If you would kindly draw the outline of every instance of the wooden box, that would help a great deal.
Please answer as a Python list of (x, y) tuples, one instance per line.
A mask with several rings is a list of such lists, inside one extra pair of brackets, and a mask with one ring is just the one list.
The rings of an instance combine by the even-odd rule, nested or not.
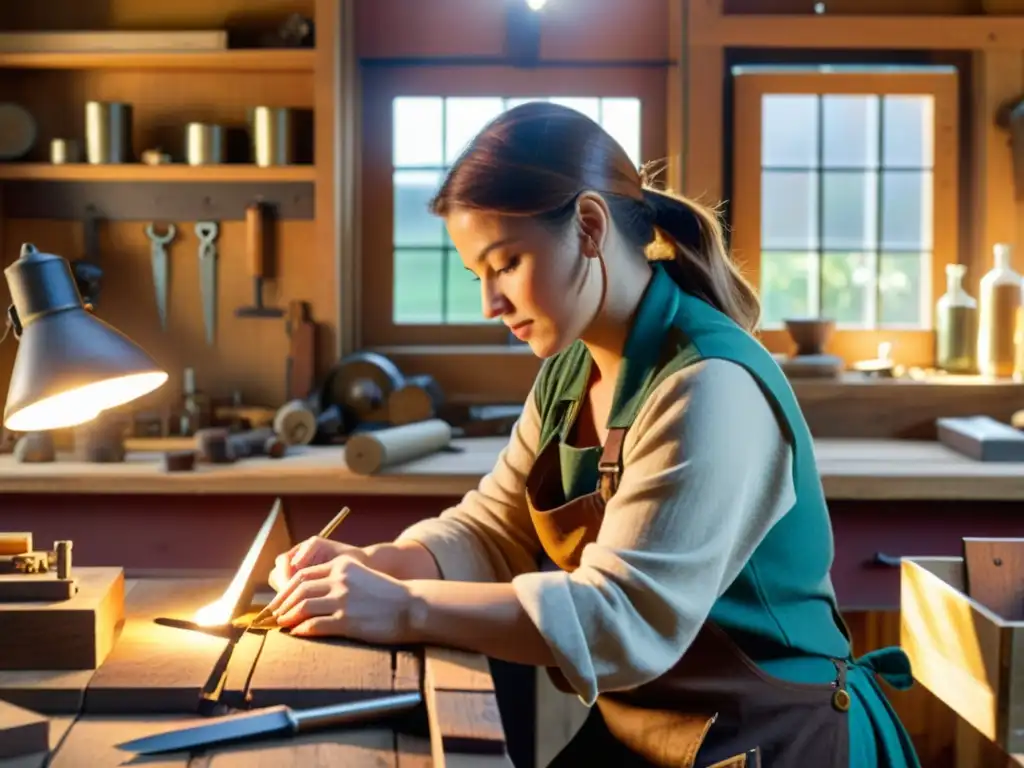
[(77, 670), (98, 668), (112, 649), (118, 625), (123, 621), (125, 588), (123, 568), (75, 568), (71, 574), (78, 584), (77, 594), (66, 600), (50, 602), (0, 602), (0, 670)]
[(988, 739), (1009, 754), (1024, 753), (1024, 622), (1005, 620), (966, 594), (966, 574), (963, 557), (920, 557), (904, 559), (901, 564), (901, 645), (910, 658), (914, 678)]

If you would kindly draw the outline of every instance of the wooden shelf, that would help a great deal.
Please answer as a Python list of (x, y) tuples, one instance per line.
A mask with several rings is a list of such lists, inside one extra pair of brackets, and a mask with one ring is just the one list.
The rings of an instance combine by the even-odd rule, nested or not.
[(0, 180), (44, 181), (149, 182), (315, 182), (315, 172), (314, 165), (295, 165), (264, 168), (245, 164), (233, 164), (190, 166), (182, 163), (152, 166), (139, 163), (103, 165), (75, 164), (56, 165), (45, 163), (0, 163)]
[(240, 49), (217, 51), (150, 52), (119, 51), (99, 52), (0, 52), (0, 68), (17, 69), (134, 69), (167, 70), (244, 71), (266, 72), (274, 71), (313, 72), (316, 51), (309, 49)]

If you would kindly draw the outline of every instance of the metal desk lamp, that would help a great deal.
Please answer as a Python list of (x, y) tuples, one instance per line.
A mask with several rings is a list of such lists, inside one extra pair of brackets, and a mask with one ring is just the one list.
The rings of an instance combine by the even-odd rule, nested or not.
[(7, 313), (11, 329), (19, 344), (4, 411), (4, 426), (12, 432), (35, 432), (72, 427), (95, 419), (101, 412), (127, 403), (151, 392), (166, 382), (168, 376), (151, 357), (127, 337), (92, 314), (83, 303), (68, 262), (63, 257), (39, 252), (33, 244), (24, 244), (18, 259), (4, 270), (12, 301)]

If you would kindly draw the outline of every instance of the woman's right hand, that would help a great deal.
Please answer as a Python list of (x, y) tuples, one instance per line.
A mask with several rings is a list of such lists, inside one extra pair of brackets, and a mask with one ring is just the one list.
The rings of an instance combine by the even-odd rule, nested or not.
[(298, 544), (276, 558), (275, 565), (269, 579), (270, 586), (277, 592), (285, 586), (296, 572), (308, 567), (325, 563), (343, 555), (350, 557), (362, 563), (366, 562), (368, 554), (364, 549), (321, 537), (314, 536)]

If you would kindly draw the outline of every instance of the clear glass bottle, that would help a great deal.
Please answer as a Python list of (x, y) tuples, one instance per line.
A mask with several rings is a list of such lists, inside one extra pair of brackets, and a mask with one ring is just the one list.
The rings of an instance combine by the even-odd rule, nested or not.
[(1022, 305), (1022, 288), (1024, 280), (1011, 266), (1011, 246), (997, 243), (994, 247), (994, 266), (981, 280), (979, 300), (978, 367), (981, 374), (989, 377), (1006, 378), (1013, 376), (1016, 355), (1015, 344), (1015, 329), (1018, 311)]
[(938, 300), (936, 307), (936, 367), (949, 373), (968, 374), (977, 372), (978, 310), (977, 301), (968, 294), (963, 287), (963, 279), (967, 270), (964, 264), (950, 264), (945, 267), (947, 283), (946, 293)]

